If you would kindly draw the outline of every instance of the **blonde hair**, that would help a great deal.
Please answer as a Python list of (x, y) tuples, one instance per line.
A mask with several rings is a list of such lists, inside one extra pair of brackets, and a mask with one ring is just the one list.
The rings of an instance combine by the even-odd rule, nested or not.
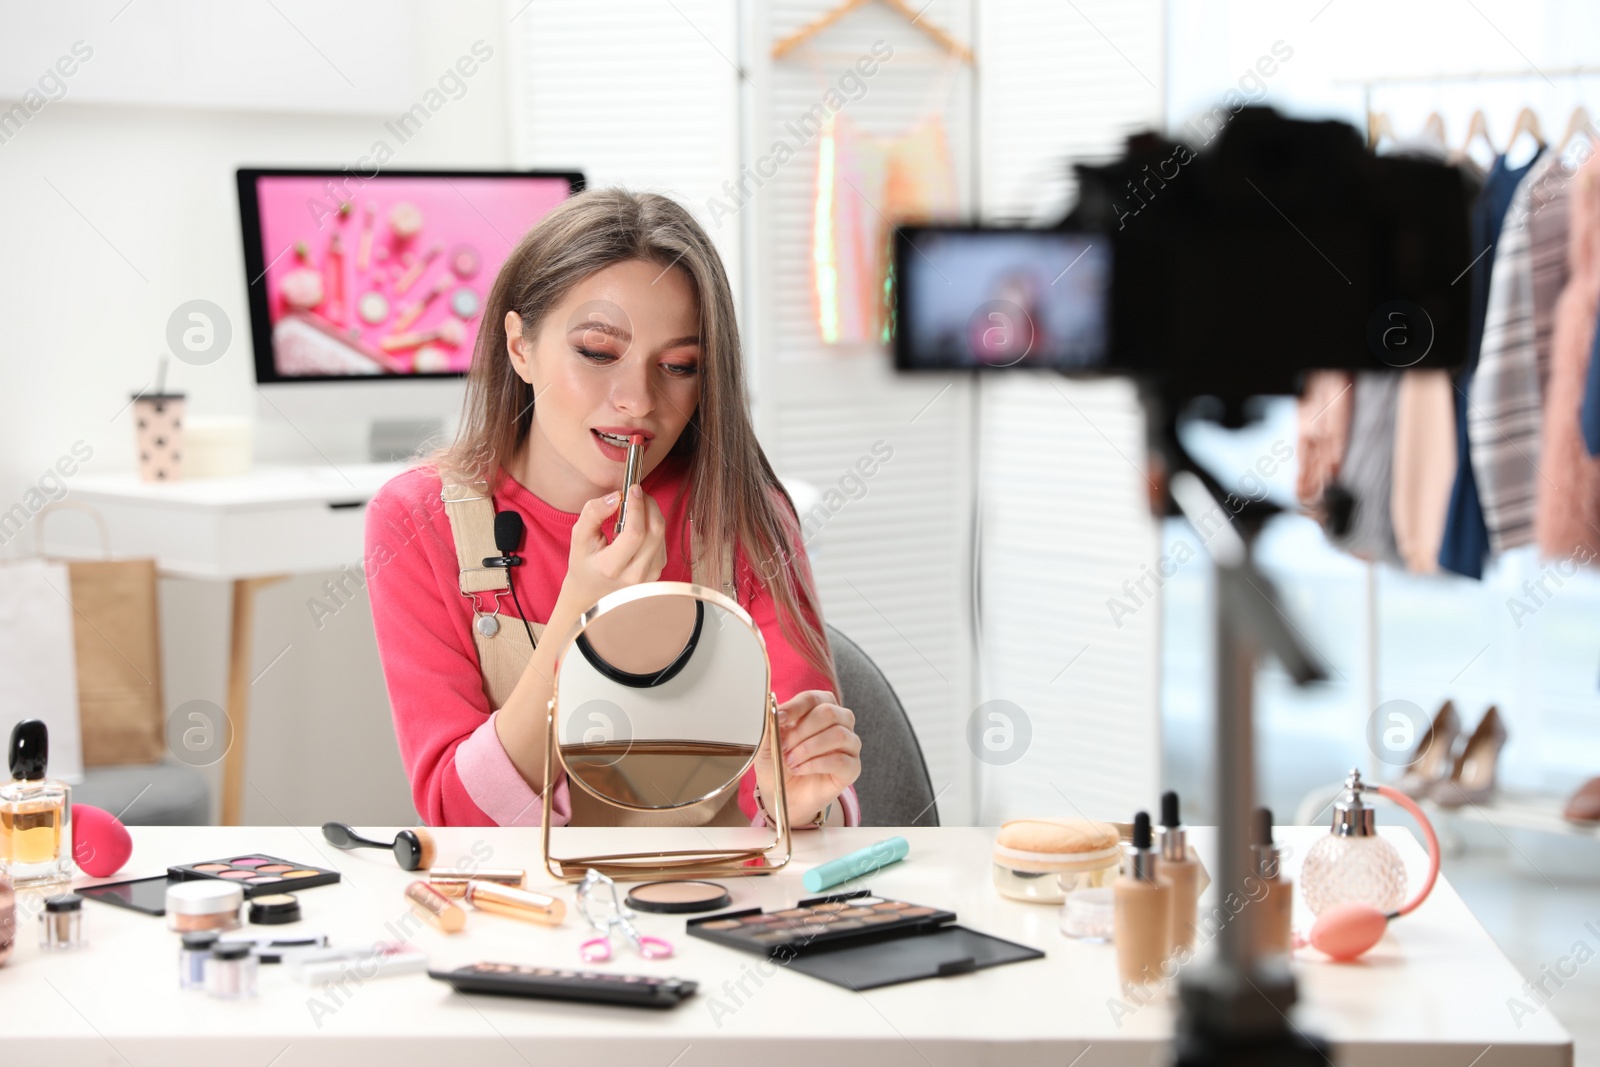
[(582, 192), (561, 203), (523, 237), (502, 267), (488, 296), (467, 382), (462, 420), (454, 442), (429, 458), (457, 478), (497, 485), (532, 428), (534, 409), (533, 387), (517, 374), (507, 353), (506, 312), (520, 314), (525, 337), (533, 337), (545, 317), (581, 280), (610, 265), (635, 259), (685, 270), (700, 304), (700, 400), (671, 454), (688, 463), (688, 515), (712, 571), (705, 583), (719, 589), (734, 577), (724, 572), (733, 555), (719, 550), (740, 547), (753, 570), (757, 565), (776, 604), (781, 632), (830, 683), (837, 697), (837, 675), (823, 628), (820, 607), (803, 553), (797, 512), (758, 443), (749, 414), (740, 341), (731, 289), (721, 259), (704, 230), (682, 206), (665, 196), (609, 188)]

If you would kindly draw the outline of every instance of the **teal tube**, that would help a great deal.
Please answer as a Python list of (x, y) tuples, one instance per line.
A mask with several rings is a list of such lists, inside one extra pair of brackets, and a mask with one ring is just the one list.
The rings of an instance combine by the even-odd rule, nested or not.
[(802, 879), (804, 887), (811, 892), (818, 892), (869, 873), (904, 859), (909, 854), (909, 842), (902, 836), (896, 836), (881, 841), (821, 865), (805, 872)]

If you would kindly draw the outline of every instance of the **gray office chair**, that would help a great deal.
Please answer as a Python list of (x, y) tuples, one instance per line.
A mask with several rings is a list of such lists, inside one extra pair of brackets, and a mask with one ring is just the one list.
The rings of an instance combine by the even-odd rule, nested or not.
[(841, 689), (840, 702), (855, 713), (855, 731), (862, 740), (863, 773), (854, 786), (861, 805), (863, 826), (939, 826), (936, 800), (921, 749), (908, 716), (886, 677), (857, 644), (830, 624), (825, 629), (834, 656)]
[(72, 800), (104, 809), (119, 817), (127, 825), (208, 825), (211, 820), (211, 796), (205, 777), (196, 768), (170, 760), (162, 763), (95, 766), (86, 768), (83, 782), (72, 787)]

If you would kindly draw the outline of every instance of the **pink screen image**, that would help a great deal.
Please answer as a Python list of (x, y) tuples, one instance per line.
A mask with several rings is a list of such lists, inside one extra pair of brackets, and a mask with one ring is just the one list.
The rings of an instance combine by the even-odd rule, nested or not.
[(463, 373), (470, 364), (486, 298), (502, 264), (524, 234), (570, 194), (566, 179), (549, 177), (381, 176), (358, 183), (320, 176), (260, 176), (256, 180), (274, 366), (282, 377)]

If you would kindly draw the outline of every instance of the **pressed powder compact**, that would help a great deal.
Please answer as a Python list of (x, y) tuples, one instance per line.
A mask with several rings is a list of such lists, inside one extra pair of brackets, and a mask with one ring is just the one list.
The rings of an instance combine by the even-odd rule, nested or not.
[(689, 880), (648, 882), (634, 887), (626, 896), (626, 904), (633, 909), (645, 912), (675, 914), (696, 913), (720, 910), (731, 905), (731, 897), (726, 888), (716, 882)]

